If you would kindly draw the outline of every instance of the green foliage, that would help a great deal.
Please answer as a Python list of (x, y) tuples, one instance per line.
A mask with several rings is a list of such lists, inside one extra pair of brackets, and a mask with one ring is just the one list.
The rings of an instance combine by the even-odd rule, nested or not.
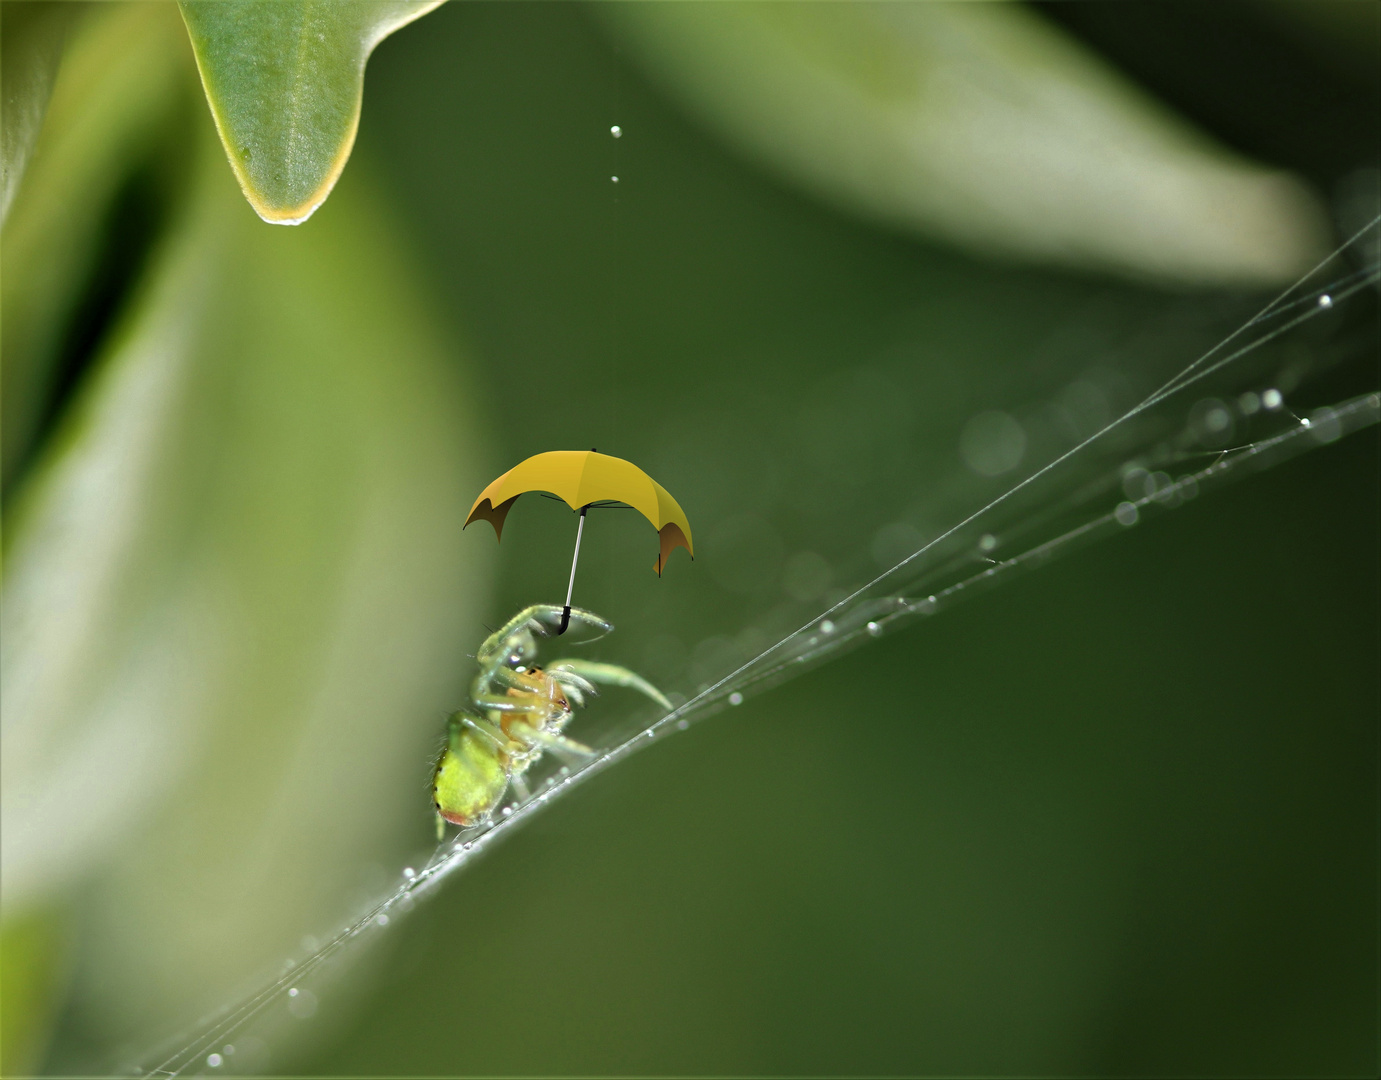
[(1325, 216), (1311, 194), (1290, 175), (1246, 161), (1192, 127), (1036, 12), (1016, 3), (612, 3), (595, 7), (653, 79), (750, 155), (852, 213), (1000, 257), (1087, 267), (1143, 278), (1204, 284), (1275, 284), (1291, 280), (1321, 258), (1328, 241)]
[[(393, 849), (414, 808), (399, 797), (429, 754), (437, 710), (452, 702), (482, 555), (463, 562), (454, 555), (468, 495), (484, 474), (455, 350), (436, 329), (363, 177), (343, 188), (330, 214), (303, 230), (266, 230), (239, 198), (196, 93), (175, 11), (166, 5), (98, 8), (76, 33), (31, 170), (5, 232), (5, 379), (27, 437), (9, 478), (3, 602), (3, 900), (5, 919), (78, 893), (85, 927), (84, 978), (109, 987), (133, 976), (143, 993), (111, 993), (105, 1035), (219, 1004), (250, 975), (294, 947), (304, 928), (336, 920), (361, 859)], [(93, 307), (90, 282), (113, 244), (143, 252)], [(6, 1020), (40, 1025), (48, 1013), (33, 991), (6, 998)], [(279, 896), (270, 906), (245, 901), (265, 888)], [(140, 216), (140, 199), (152, 200), (158, 213)]]
[(365, 65), (373, 49), (385, 36), (437, 6), (442, 0), (382, 3), (340, 3), (329, 0), (251, 0), (229, 3), (218, 0), (182, 0), (181, 6), (209, 104), (232, 167), (247, 199), (264, 221), (294, 225), (306, 220), (329, 195), (351, 153), (360, 117)]
[(60, 56), (64, 30), (71, 8), (66, 4), (31, 2), (8, 2), (0, 6), (0, 223), (4, 220), (42, 122)]

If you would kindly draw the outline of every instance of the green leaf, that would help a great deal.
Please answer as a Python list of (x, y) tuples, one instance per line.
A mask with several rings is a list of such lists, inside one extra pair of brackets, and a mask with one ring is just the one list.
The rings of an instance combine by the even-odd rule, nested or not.
[(1327, 218), (1314, 197), (1291, 175), (1240, 158), (1189, 126), (1051, 24), (1022, 5), (1002, 3), (631, 3), (596, 5), (649, 74), (752, 157), (830, 202), (870, 219), (996, 256), (1095, 268), (1131, 276), (1206, 285), (1272, 283), (1293, 278), (1315, 262), (1327, 245)]
[[(459, 694), (489, 547), (460, 544), (465, 510), (490, 469), (476, 466), (475, 401), (460, 378), (454, 349), (441, 338), (363, 175), (344, 184), (330, 211), (306, 230), (265, 230), (242, 204), (209, 128), (191, 142), (177, 122), (157, 136), (188, 154), (185, 194), (111, 324), (60, 423), (43, 441), (7, 515), (0, 654), (0, 814), (0, 903), (11, 913), (80, 891), (85, 928), (79, 992), (97, 1029), (137, 1032), (136, 1041), (225, 1000), (249, 975), (295, 949), (304, 931), (336, 920), (369, 860), (395, 857), (409, 822), (429, 828), (423, 783), (439, 718)], [(83, 128), (107, 106), (129, 65), (153, 72), (183, 50), (169, 6), (131, 4), (97, 26), (79, 109), (64, 120)]]
[(235, 174), (248, 201), (265, 221), (280, 224), (301, 224), (324, 202), (340, 175), (353, 147), (361, 110), (364, 70), (371, 51), (388, 35), (439, 5), (442, 0), (413, 0), (409, 2), (341, 3), (330, 0), (246, 0), (230, 3), (213, 0), (183, 0), (180, 5), (215, 122)]
[(0, 356), (4, 392), (0, 399), (0, 471), (8, 500), (11, 486), (31, 457), (68, 360), (73, 326), (96, 282), (104, 251), (122, 260), (130, 245), (109, 245), (107, 235), (122, 232), (120, 197), (142, 173), (159, 173), (158, 157), (168, 129), (190, 98), (180, 27), (154, 4), (130, 11), (116, 5), (100, 5), (74, 28), (27, 178), (6, 221), (0, 253)]
[(0, 223), (6, 217), (41, 126), (61, 54), (64, 33), (72, 5), (57, 3), (19, 2), (11, 0), (0, 6)]

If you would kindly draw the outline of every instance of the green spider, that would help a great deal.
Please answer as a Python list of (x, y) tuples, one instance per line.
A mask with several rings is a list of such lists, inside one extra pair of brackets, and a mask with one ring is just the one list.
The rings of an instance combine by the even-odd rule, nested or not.
[[(573, 705), (583, 705), (586, 696), (597, 694), (595, 683), (635, 688), (668, 710), (672, 705), (661, 692), (636, 673), (616, 665), (573, 659), (555, 660), (544, 669), (533, 665), (537, 652), (536, 635), (546, 636), (562, 622), (563, 607), (537, 604), (524, 610), (484, 641), (476, 656), (481, 670), (470, 687), (474, 710), (460, 709), (448, 718), (446, 743), (434, 770), (432, 787), (439, 839), (444, 836), (445, 822), (469, 827), (488, 821), (512, 782), (521, 799), (529, 796), (523, 774), (549, 749), (577, 757), (591, 757), (595, 751), (561, 734), (573, 715)], [(571, 608), (569, 620), (608, 633), (614, 627), (592, 612)]]

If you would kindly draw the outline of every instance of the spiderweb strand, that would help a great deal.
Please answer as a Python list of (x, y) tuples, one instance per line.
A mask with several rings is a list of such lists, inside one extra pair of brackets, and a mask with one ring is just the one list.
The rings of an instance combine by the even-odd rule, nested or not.
[(890, 580), (896, 581), (919, 560), (1130, 421), (1309, 320), (1334, 309), (1381, 280), (1381, 268), (1372, 265), (1329, 282), (1323, 289), (1305, 290), (1309, 281), (1381, 223), (1378, 216), (1262, 309), (1129, 410), (794, 631), (673, 709), (647, 728), (579, 767), (565, 769), (524, 802), (507, 805), (492, 823), (466, 830), (438, 847), (420, 871), (404, 875), (402, 883), (314, 952), (253, 994), (196, 1024), (196, 1035), (181, 1037), (155, 1067), (126, 1070), (141, 1077), (179, 1077), (205, 1064), (215, 1050), (349, 947), (383, 929), (453, 874), (557, 798), (656, 739), (803, 672), (858, 645), (930, 615), (1026, 569), (1034, 568), (1081, 544), (1137, 524), (1143, 514), (1192, 498), (1205, 488), (1275, 464), (1381, 422), (1381, 393), (1371, 392), (1320, 410), (1275, 435), (1219, 452), (1212, 463), (1087, 520), (1017, 554), (973, 571), (971, 559), (953, 581), (923, 596), (875, 595)]

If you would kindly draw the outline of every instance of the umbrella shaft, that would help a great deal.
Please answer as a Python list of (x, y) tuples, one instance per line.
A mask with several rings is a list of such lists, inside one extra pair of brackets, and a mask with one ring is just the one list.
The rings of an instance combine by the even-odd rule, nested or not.
[(566, 609), (569, 610), (573, 594), (573, 589), (585, 519), (588, 507), (581, 508), (571, 573), (565, 605)]

